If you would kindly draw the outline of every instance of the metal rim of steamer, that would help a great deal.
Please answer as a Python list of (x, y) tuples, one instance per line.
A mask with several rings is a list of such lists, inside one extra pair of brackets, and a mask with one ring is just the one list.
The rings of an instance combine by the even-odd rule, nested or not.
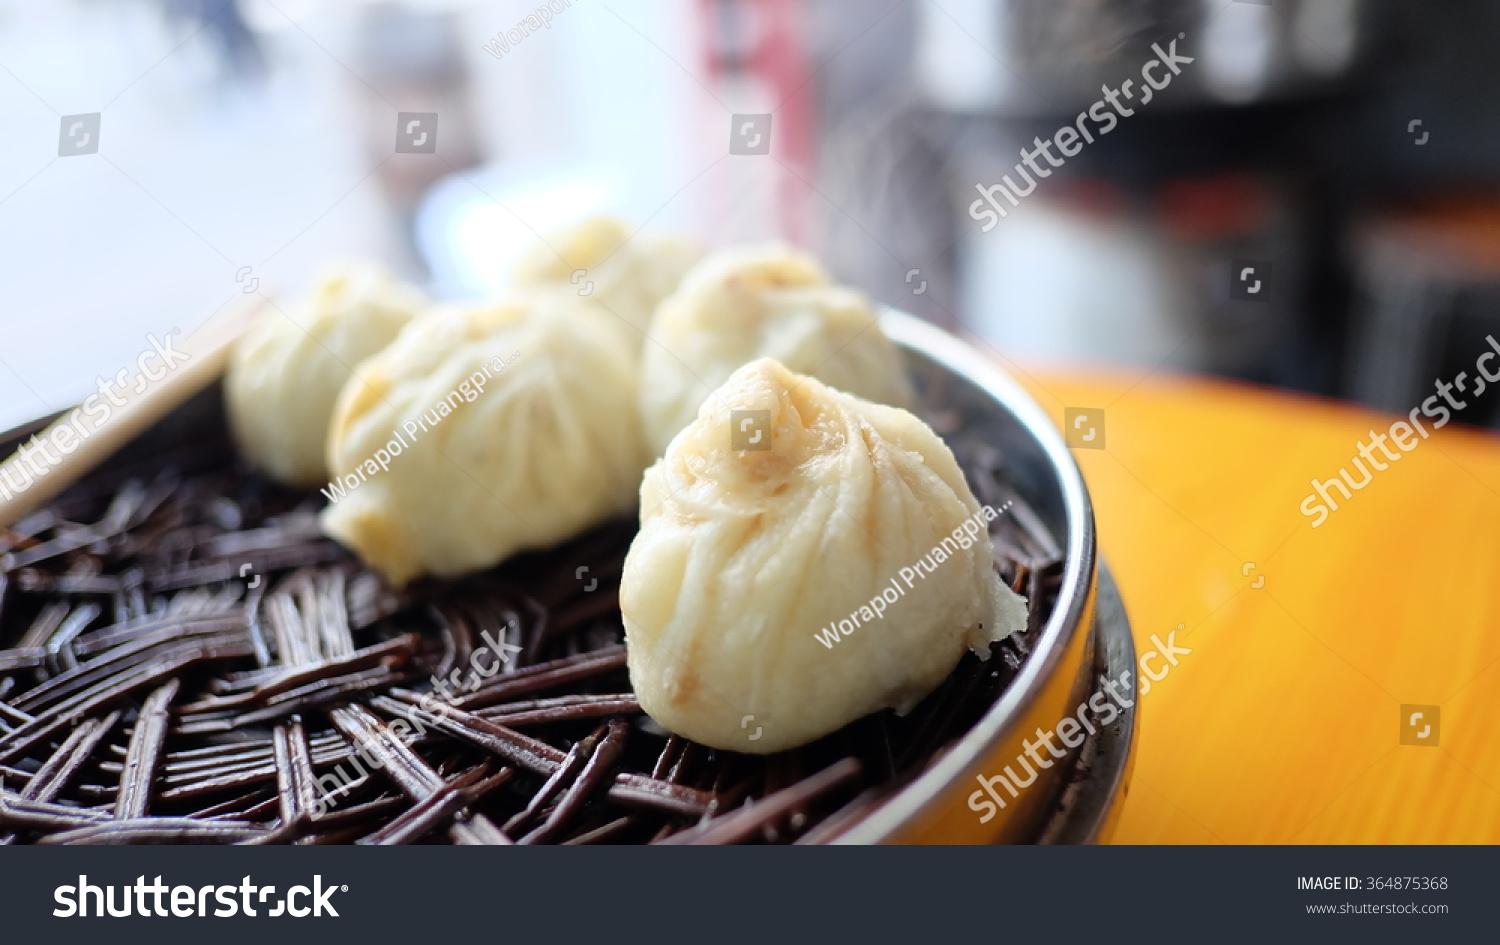
[(1089, 843), (1108, 838), (1129, 782), (1138, 714), (1136, 705), (1123, 709), (1111, 725), (1099, 727), (1061, 763), (1036, 771), (1036, 779), (985, 825), (968, 802), (979, 786), (978, 777), (1000, 773), (1007, 764), (1014, 765), (1034, 727), (1048, 729), (1089, 699), (1099, 675), (1134, 671), (1134, 650), (1127, 617), (1114, 582), (1098, 558), (1092, 506), (1078, 467), (1052, 420), (1032, 397), (990, 359), (963, 340), (904, 312), (884, 309), (881, 326), (903, 352), (919, 392), (943, 385), (943, 409), (958, 412), (961, 435), (977, 436), (1003, 452), (1008, 478), (1063, 542), (1063, 579), (1052, 614), (1031, 642), (1032, 651), (1012, 683), (979, 722), (925, 772), (837, 840), (841, 844), (895, 843), (1012, 842)]

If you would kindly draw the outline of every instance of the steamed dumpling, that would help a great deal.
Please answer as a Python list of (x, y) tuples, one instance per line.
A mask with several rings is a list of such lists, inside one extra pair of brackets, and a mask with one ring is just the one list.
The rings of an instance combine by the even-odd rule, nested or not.
[[(696, 262), (700, 254), (692, 244), (679, 238), (645, 232), (632, 236), (630, 227), (617, 218), (603, 216), (591, 218), (569, 230), (554, 234), (532, 248), (516, 265), (513, 282), (519, 287), (551, 285), (596, 302), (629, 326), (626, 331), (633, 351), (640, 348), (657, 304), (675, 290), (685, 272)], [(576, 283), (571, 280), (581, 270)]]
[(987, 658), (989, 644), (1026, 625), (1026, 605), (998, 579), (986, 526), (997, 510), (980, 508), (949, 449), (928, 426), (907, 411), (860, 400), (766, 359), (742, 367), (720, 388), (642, 480), (639, 530), (625, 561), (620, 593), (632, 683), (643, 708), (661, 725), (684, 737), (718, 748), (765, 754), (804, 744), (887, 706), (906, 713), (948, 676), (967, 648)]
[(398, 586), (422, 574), (450, 576), (490, 566), (519, 550), (548, 546), (567, 539), (610, 516), (630, 511), (645, 459), (631, 393), (637, 374), (628, 343), (610, 316), (553, 292), (532, 292), (488, 308), (441, 308), (414, 324), (387, 348), (361, 365), (340, 396), (329, 435), (328, 460), (334, 479), (326, 493), (332, 503), (322, 514), (323, 528)]
[(705, 259), (686, 276), (677, 292), (661, 304), (651, 327), (651, 338), (643, 350), (641, 408), (650, 448), (659, 456), (676, 433), (692, 421), (705, 397), (744, 364), (761, 357), (774, 358), (796, 373), (809, 374), (837, 389), (880, 403), (905, 407), (913, 398), (898, 352), (882, 332), (868, 299), (855, 290), (835, 285), (814, 257), (787, 246), (774, 243), (721, 251)]
[(236, 346), (225, 380), (225, 399), (230, 427), (240, 450), (260, 469), (288, 485), (308, 486), (325, 482), (328, 475), (325, 459), (327, 432), (335, 402), (354, 365), (388, 345), (427, 303), (419, 291), (399, 282), (377, 264), (350, 264), (321, 278), (309, 299), (284, 313), (272, 307)]

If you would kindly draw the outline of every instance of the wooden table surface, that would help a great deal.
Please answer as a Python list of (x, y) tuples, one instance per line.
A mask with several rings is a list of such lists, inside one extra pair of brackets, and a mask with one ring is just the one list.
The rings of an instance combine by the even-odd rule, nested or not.
[[(1117, 843), (1500, 843), (1500, 436), (1449, 425), (1391, 463), (1315, 530), (1299, 509), (1314, 477), (1325, 481), (1352, 464), (1357, 442), (1399, 418), (1342, 404), (1223, 382), (1146, 373), (1102, 377), (1022, 370), (1006, 364), (1061, 426), (1065, 407), (1103, 408), (1106, 448), (1073, 450), (1092, 493), (1102, 551), (1122, 590), (1139, 655), (1179, 626), (1175, 646), (1191, 648), (1141, 699), (1141, 728), (1133, 779), (1113, 841)], [(1419, 745), (1401, 745), (1400, 730), (1407, 704), (1440, 707), (1440, 725)]]

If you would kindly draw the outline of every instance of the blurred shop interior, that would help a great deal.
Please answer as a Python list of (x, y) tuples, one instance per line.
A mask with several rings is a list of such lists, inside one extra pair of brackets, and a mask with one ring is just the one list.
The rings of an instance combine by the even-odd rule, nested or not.
[[(1500, 315), (1500, 3), (1384, 0), (557, 0), (547, 23), (494, 50), (540, 3), (447, 0), (5, 0), (0, 3), (0, 105), (13, 136), (0, 151), (0, 255), (5, 268), (0, 429), (79, 400), (107, 364), (128, 363), (146, 332), (198, 325), (236, 293), (247, 266), (261, 283), (294, 295), (332, 258), (373, 255), (442, 298), (488, 297), (504, 290), (509, 263), (541, 233), (603, 211), (714, 245), (781, 236), (817, 250), (841, 279), (885, 302), (979, 337), (1020, 364), (1200, 372), (1345, 398), (1405, 412), (1481, 353)], [(977, 187), (999, 181), (1036, 137), (1047, 138), (1174, 41), (1191, 62), (1157, 98), (1066, 162), (988, 234), (967, 213)], [(53, 155), (58, 115), (101, 111), (100, 161)], [(437, 154), (392, 154), (397, 112), (438, 113)], [(729, 155), (732, 114), (772, 114), (770, 155)], [(1463, 412), (1465, 423), (1500, 424), (1500, 401), (1489, 395)], [(1265, 277), (1255, 298), (1235, 289), (1244, 260)]]

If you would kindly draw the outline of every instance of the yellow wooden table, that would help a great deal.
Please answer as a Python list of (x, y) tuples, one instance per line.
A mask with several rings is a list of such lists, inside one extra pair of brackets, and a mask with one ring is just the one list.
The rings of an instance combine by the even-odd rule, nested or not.
[[(1151, 375), (1086, 376), (1021, 370), (1006, 364), (1062, 426), (1065, 407), (1103, 408), (1105, 449), (1074, 449), (1093, 497), (1101, 547), (1122, 591), (1140, 653), (1177, 628), (1176, 646), (1189, 648), (1157, 683), (1141, 699), (1141, 729), (1133, 781), (1113, 841), (1119, 843), (1500, 843), (1500, 436), (1447, 426), (1392, 463), (1346, 501), (1316, 529), (1299, 509), (1313, 479), (1337, 478), (1371, 428), (1384, 432), (1396, 418), (1341, 404), (1222, 382)], [(1408, 729), (1409, 745), (1400, 742), (1405, 705), (1437, 707)], [(1419, 741), (1420, 727), (1439, 722)]]

